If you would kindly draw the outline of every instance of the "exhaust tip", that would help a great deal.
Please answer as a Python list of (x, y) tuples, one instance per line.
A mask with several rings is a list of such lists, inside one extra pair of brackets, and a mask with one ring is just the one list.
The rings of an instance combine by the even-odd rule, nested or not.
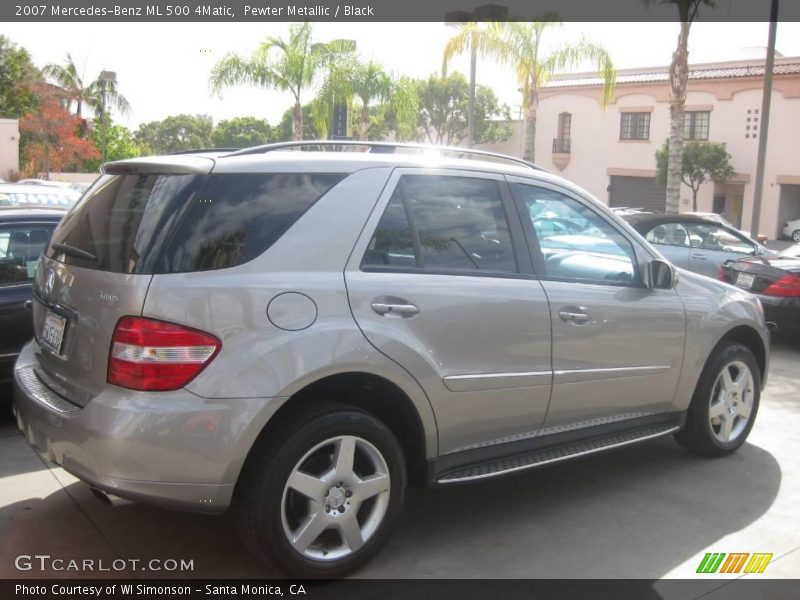
[(133, 502), (108, 493), (92, 486), (90, 489), (93, 495), (105, 504), (114, 507), (132, 504)]

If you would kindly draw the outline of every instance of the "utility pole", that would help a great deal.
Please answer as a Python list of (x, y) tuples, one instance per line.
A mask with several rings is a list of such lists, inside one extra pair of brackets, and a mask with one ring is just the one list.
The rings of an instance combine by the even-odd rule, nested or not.
[(758, 145), (758, 151), (751, 223), (751, 235), (754, 239), (758, 238), (759, 232), (764, 180), (764, 176), (770, 113), (772, 86), (776, 36), (779, 6), (779, 0), (772, 0), (769, 29), (767, 53), (766, 57), (761, 114), (761, 121)]
[[(503, 21), (508, 19), (508, 7), (501, 5), (487, 4), (476, 7), (473, 11), (453, 11), (445, 13), (445, 22), (448, 27), (459, 27), (468, 22), (493, 21)], [(468, 127), (467, 143), (469, 148), (474, 147), (475, 139), (475, 109), (476, 87), (477, 55), (477, 32), (473, 31), (470, 38), (470, 67), (468, 113), (467, 117)], [(442, 67), (442, 76), (446, 77), (447, 67), (445, 60)]]

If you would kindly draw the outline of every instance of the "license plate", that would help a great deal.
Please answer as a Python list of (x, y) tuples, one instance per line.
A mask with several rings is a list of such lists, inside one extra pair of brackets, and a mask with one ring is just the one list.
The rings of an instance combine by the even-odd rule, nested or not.
[(750, 273), (739, 272), (735, 281), (735, 285), (749, 290), (752, 286), (754, 281), (754, 275)]
[(61, 354), (61, 350), (65, 328), (66, 328), (67, 319), (49, 310), (46, 314), (41, 336), (41, 340), (46, 347), (58, 354)]

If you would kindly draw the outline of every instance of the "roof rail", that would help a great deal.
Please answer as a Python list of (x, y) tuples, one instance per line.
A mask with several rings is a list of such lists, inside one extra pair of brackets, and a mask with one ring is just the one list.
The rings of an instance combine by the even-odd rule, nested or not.
[(544, 171), (542, 167), (526, 160), (495, 152), (459, 147), (430, 145), (399, 142), (384, 142), (345, 140), (308, 140), (306, 141), (296, 141), (282, 142), (256, 146), (235, 151), (227, 156), (238, 156), (260, 154), (275, 151), (295, 149), (301, 149), (305, 147), (320, 148), (326, 151), (341, 151), (345, 147), (365, 147), (369, 153), (393, 154), (396, 149), (413, 149), (422, 152), (437, 152), (441, 154), (456, 154), (497, 159), (513, 163), (537, 170)]
[(201, 153), (214, 152), (228, 153), (235, 152), (243, 148), (200, 148), (198, 149), (182, 150), (169, 153), (167, 155), (184, 155)]

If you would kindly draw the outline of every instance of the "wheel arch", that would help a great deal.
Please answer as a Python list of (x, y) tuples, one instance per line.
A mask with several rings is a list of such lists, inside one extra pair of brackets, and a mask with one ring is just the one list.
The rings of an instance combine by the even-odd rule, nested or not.
[(709, 357), (714, 355), (722, 344), (729, 342), (739, 343), (749, 349), (753, 354), (758, 365), (762, 389), (766, 382), (768, 362), (767, 348), (762, 337), (755, 328), (747, 325), (738, 325), (725, 333), (716, 344)]
[(262, 428), (249, 450), (245, 463), (255, 448), (259, 446), (258, 442), (311, 403), (330, 402), (359, 408), (372, 414), (384, 423), (396, 437), (402, 449), (407, 464), (409, 480), (412, 484), (422, 486), (426, 484), (427, 460), (429, 451), (435, 451), (435, 433), (427, 430), (416, 405), (409, 395), (396, 383), (383, 376), (363, 371), (349, 371), (324, 376), (306, 384), (288, 397)]

